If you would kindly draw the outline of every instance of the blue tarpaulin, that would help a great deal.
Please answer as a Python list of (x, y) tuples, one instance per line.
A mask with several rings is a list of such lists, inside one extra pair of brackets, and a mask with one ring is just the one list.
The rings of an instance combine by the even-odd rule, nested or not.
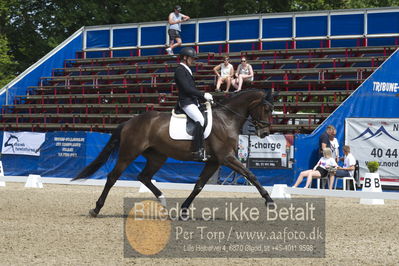
[[(44, 177), (54, 177), (73, 178), (98, 155), (110, 138), (110, 134), (90, 132), (48, 132), (46, 136), (45, 142), (42, 146), (40, 156), (12, 155), (3, 155), (1, 159), (5, 170), (5, 175), (24, 176), (31, 174), (39, 174)], [(154, 179), (161, 182), (195, 183), (204, 165), (204, 163), (179, 161), (169, 158), (163, 167), (155, 174)], [(292, 169), (253, 169), (253, 171), (263, 185), (271, 185), (275, 183), (285, 183), (292, 180)], [(144, 167), (146, 162), (144, 157), (140, 156), (133, 162), (132, 162), (122, 175), (120, 180), (137, 180), (137, 176)], [(96, 179), (103, 179), (112, 169), (116, 163), (117, 153), (110, 156), (108, 162), (89, 178)], [(233, 171), (223, 166), (220, 173), (223, 179)], [(0, 135), (1, 142), (4, 134)]]
[(386, 61), (349, 97), (323, 122), (321, 126), (316, 129), (312, 134), (308, 135), (299, 134), (295, 135), (295, 177), (301, 171), (312, 168), (316, 163), (318, 159), (318, 143), (319, 137), (326, 129), (327, 125), (334, 125), (337, 130), (336, 138), (338, 139), (341, 149), (340, 154), (343, 154), (342, 148), (344, 144), (345, 136), (344, 137), (345, 118), (365, 117), (368, 118), (399, 118), (399, 109), (395, 108), (399, 103), (399, 74), (397, 70), (399, 67), (399, 53), (398, 50)]

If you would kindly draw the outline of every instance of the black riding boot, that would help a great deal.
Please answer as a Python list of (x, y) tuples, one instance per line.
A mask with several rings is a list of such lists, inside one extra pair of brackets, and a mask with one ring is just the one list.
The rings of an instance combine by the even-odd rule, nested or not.
[(199, 161), (206, 161), (207, 159), (205, 154), (204, 143), (204, 129), (199, 122), (196, 122), (193, 136), (193, 150), (194, 150), (193, 154), (194, 160)]

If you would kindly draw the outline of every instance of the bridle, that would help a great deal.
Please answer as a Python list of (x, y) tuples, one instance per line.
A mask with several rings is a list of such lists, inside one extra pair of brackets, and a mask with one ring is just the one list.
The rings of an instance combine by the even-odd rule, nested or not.
[[(268, 121), (264, 120), (260, 120), (252, 117), (252, 115), (251, 114), (251, 118), (244, 117), (244, 116), (238, 113), (227, 106), (219, 103), (218, 102), (214, 102), (217, 103), (215, 104), (231, 112), (239, 117), (244, 119), (244, 120), (249, 122), (255, 125), (256, 128), (262, 128), (270, 126), (272, 124)], [(274, 105), (264, 98), (263, 100), (258, 103), (253, 107), (250, 109), (254, 109), (261, 105), (270, 105), (272, 110)]]

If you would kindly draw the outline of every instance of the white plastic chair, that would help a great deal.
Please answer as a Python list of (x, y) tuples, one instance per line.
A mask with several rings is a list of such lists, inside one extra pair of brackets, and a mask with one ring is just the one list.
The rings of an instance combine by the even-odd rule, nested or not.
[(338, 180), (342, 180), (343, 184), (343, 191), (347, 190), (346, 189), (346, 184), (348, 180), (352, 181), (353, 187), (354, 187), (354, 191), (356, 191), (356, 180), (359, 174), (359, 165), (358, 161), (356, 161), (354, 173), (354, 176), (342, 177), (336, 177), (335, 180), (334, 189), (336, 189)]
[(329, 187), (329, 181), (330, 183), (329, 176), (323, 176), (325, 177), (317, 178), (317, 189), (320, 189), (320, 186), (321, 180), (327, 180), (327, 184)]
[(327, 184), (329, 188), (330, 178), (330, 174), (333, 172), (334, 175), (336, 171), (336, 168), (331, 168), (327, 170), (329, 171), (328, 172), (326, 176), (323, 176), (317, 179), (317, 189), (320, 189), (320, 186), (321, 180), (327, 180)]
[(334, 188), (335, 190), (337, 186), (337, 181), (340, 180), (342, 180), (343, 184), (343, 191), (347, 190), (346, 189), (346, 184), (348, 180), (352, 181), (354, 189), (355, 192), (356, 190), (356, 182), (354, 177), (349, 176), (347, 177), (338, 177), (335, 179), (335, 183)]

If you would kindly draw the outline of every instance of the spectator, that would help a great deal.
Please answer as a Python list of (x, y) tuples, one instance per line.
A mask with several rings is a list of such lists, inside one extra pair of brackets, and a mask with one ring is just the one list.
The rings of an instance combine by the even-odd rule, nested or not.
[(253, 81), (254, 75), (252, 66), (248, 63), (246, 57), (242, 57), (241, 59), (241, 63), (238, 67), (235, 75), (236, 77), (237, 78), (233, 79), (232, 84), (236, 89), (235, 92), (237, 92), (241, 90), (242, 88), (243, 82), (249, 82)]
[[(233, 77), (234, 73), (234, 69), (232, 65), (230, 64), (230, 60), (228, 56), (225, 56), (224, 59), (223, 63), (220, 64), (213, 68), (213, 70), (218, 77), (216, 88), (216, 91), (219, 92), (221, 84), (226, 83), (226, 88), (225, 92), (228, 92), (230, 88), (231, 84), (231, 78)], [(218, 72), (220, 69), (220, 75), (219, 72)]]
[(322, 134), (320, 135), (319, 140), (319, 146), (320, 156), (322, 156), (322, 151), (326, 148), (331, 148), (330, 138), (329, 136), (333, 134), (334, 131), (336, 131), (335, 127), (332, 125), (328, 125), (326, 131)]
[(355, 158), (350, 152), (350, 146), (346, 145), (343, 148), (344, 153), (345, 157), (340, 159), (345, 161), (343, 167), (338, 167), (335, 176), (338, 177), (348, 177), (352, 176), (353, 178), (356, 163), (356, 159)]
[(334, 168), (338, 166), (336, 162), (332, 157), (332, 154), (330, 149), (329, 148), (325, 148), (324, 150), (323, 148), (323, 156), (318, 162), (313, 169), (302, 171), (293, 187), (294, 188), (298, 186), (302, 181), (304, 177), (307, 177), (307, 181), (305, 187), (303, 188), (307, 188), (311, 185), (313, 177), (319, 178), (324, 177), (328, 175), (330, 175), (329, 189), (331, 190), (333, 185), (334, 178), (334, 174), (329, 171), (332, 168)]
[(335, 137), (336, 135), (336, 131), (335, 128), (330, 136), (329, 134), (330, 148), (332, 152), (332, 156), (336, 161), (338, 164), (339, 158), (339, 144), (337, 138)]
[(186, 21), (190, 19), (190, 17), (185, 15), (181, 13), (181, 7), (177, 4), (174, 8), (174, 12), (169, 13), (168, 21), (169, 27), (168, 32), (170, 41), (169, 46), (166, 50), (167, 54), (169, 55), (173, 55), (173, 49), (176, 47), (181, 46), (182, 42), (180, 34), (181, 32), (181, 23)]

